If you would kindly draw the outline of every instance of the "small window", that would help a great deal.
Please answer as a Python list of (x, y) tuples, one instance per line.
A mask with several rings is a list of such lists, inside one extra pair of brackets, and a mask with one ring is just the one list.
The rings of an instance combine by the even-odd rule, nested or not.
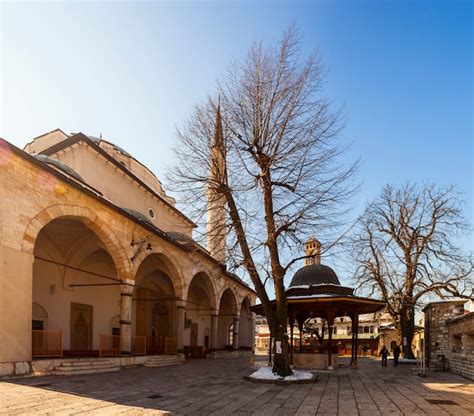
[(115, 336), (119, 336), (120, 334), (120, 328), (112, 328), (112, 335)]
[(155, 213), (153, 209), (151, 208), (148, 209), (148, 214), (150, 217), (150, 218), (154, 219), (155, 217)]

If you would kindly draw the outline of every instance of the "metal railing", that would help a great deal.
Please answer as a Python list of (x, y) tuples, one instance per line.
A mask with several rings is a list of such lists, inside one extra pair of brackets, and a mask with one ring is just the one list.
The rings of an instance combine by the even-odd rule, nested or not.
[(119, 335), (108, 335), (100, 334), (99, 355), (102, 356), (120, 356), (121, 352), (121, 343)]
[(148, 355), (169, 355), (177, 353), (177, 338), (173, 337), (164, 336), (160, 336), (155, 338), (148, 336), (146, 338), (147, 342), (147, 346), (146, 351)]
[(146, 355), (147, 350), (146, 345), (146, 336), (132, 336), (131, 339), (131, 351), (132, 355)]
[(57, 331), (32, 330), (32, 358), (47, 357), (63, 357), (63, 348), (62, 331)]
[(173, 337), (165, 337), (165, 341), (164, 352), (165, 355), (172, 355), (177, 354), (177, 338)]

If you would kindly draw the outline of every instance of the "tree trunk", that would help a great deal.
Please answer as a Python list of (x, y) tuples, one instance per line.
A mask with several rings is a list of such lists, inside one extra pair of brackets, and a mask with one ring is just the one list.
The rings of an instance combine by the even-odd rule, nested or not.
[(287, 331), (287, 305), (285, 300), (277, 300), (276, 311), (275, 310), (276, 317), (274, 326), (271, 330), (271, 335), (274, 336), (275, 344), (274, 342), (275, 349), (273, 365), (273, 372), (282, 377), (285, 377), (293, 374), (290, 365), (289, 343)]
[(292, 374), (292, 371), (290, 365), (290, 359), (288, 341), (288, 335), (286, 332), (286, 328), (283, 328), (280, 324), (279, 328), (275, 328), (274, 332), (274, 349), (273, 372), (277, 374), (282, 377), (285, 377)]
[(407, 306), (402, 308), (400, 312), (400, 324), (401, 338), (402, 350), (404, 353), (404, 357), (410, 359), (415, 358), (412, 349), (412, 343), (414, 335), (415, 329), (415, 311), (413, 306)]

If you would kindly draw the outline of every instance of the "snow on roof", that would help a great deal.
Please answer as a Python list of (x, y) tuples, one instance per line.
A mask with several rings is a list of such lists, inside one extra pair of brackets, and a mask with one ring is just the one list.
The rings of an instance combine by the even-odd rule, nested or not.
[[(301, 295), (289, 296), (286, 298), (291, 299), (298, 299), (317, 298), (336, 297), (340, 297), (341, 295), (339, 294), (313, 294), (311, 295)], [(344, 296), (349, 296), (347, 295), (342, 295)]]

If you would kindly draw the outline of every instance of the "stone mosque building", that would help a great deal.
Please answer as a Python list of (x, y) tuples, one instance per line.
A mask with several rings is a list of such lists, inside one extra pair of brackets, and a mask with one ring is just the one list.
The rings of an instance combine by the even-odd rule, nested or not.
[[(22, 151), (4, 140), (0, 140), (0, 346), (0, 375), (23, 374), (34, 372), (70, 374), (80, 372), (111, 371), (132, 364), (159, 365), (184, 358), (236, 353), (254, 348), (254, 317), (250, 310), (256, 299), (256, 293), (238, 277), (225, 269), (225, 209), (210, 209), (208, 245), (206, 249), (193, 240), (192, 233), (196, 225), (177, 208), (174, 199), (167, 195), (161, 184), (152, 172), (124, 150), (108, 141), (80, 133), (69, 135), (58, 129), (33, 139)], [(218, 114), (214, 143), (218, 142), (220, 134)], [(214, 205), (220, 201), (209, 195)]]

